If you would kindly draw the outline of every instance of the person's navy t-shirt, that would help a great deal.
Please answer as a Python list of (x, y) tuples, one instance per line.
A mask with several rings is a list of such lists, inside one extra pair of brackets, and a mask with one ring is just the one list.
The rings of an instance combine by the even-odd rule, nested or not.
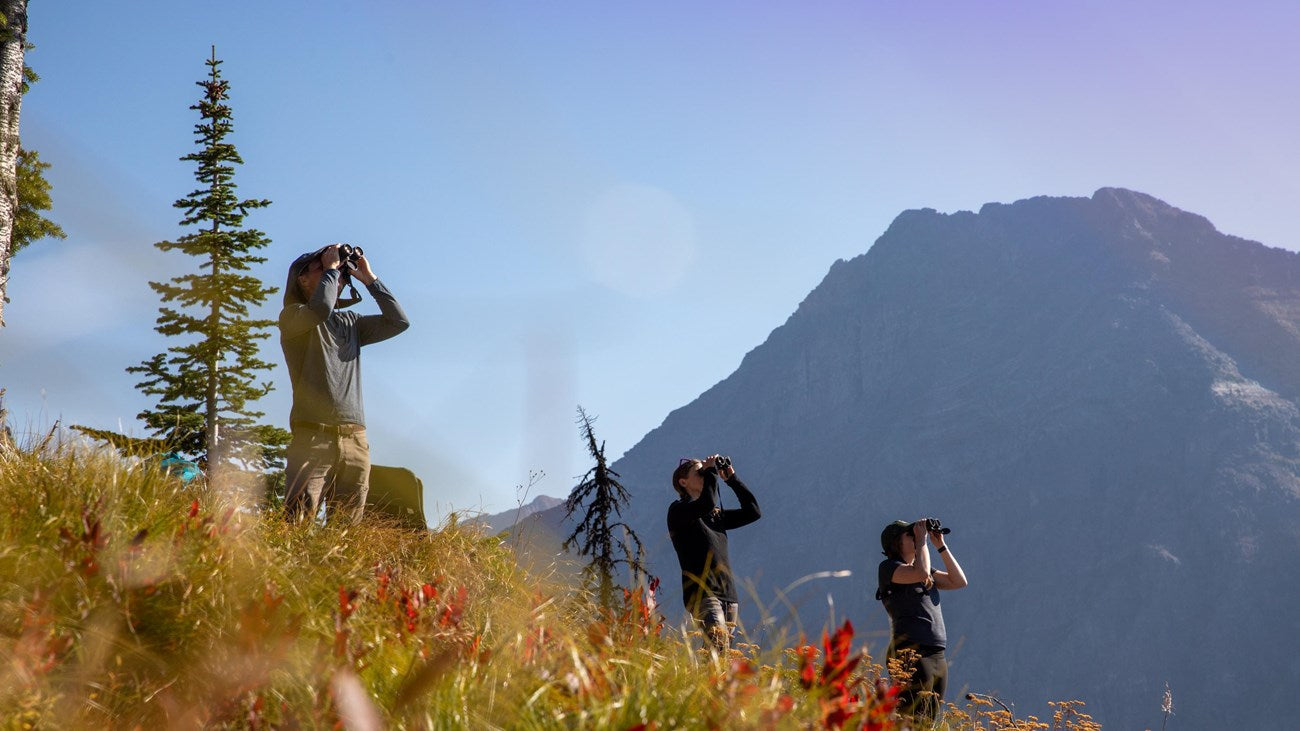
[(890, 617), (894, 644), (912, 644), (942, 648), (946, 647), (946, 631), (940, 605), (940, 593), (933, 584), (927, 591), (923, 583), (899, 584), (892, 581), (895, 570), (904, 564), (899, 559), (888, 558), (880, 563), (878, 574), (879, 584), (884, 594), (882, 601)]

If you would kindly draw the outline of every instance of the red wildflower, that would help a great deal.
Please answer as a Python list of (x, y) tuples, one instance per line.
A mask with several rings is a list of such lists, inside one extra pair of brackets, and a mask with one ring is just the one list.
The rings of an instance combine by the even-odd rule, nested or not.
[(850, 678), (862, 657), (851, 653), (853, 630), (851, 623), (847, 621), (833, 633), (823, 632), (823, 643), (822, 666), (819, 673), (816, 667), (817, 649), (810, 645), (803, 644), (796, 649), (800, 662), (800, 680), (805, 689), (819, 689), (823, 727), (831, 729), (842, 728), (856, 715), (863, 710), (863, 703), (858, 695), (850, 692)]
[(829, 729), (840, 729), (858, 712), (858, 697), (854, 695), (835, 696), (828, 702), (823, 702), (823, 725)]
[(815, 660), (817, 656), (817, 650), (813, 646), (804, 644), (799, 646), (796, 650), (800, 658), (800, 678), (802, 686), (806, 689), (811, 689), (817, 682), (817, 676), (815, 666)]
[(552, 637), (550, 631), (544, 627), (538, 627), (535, 631), (531, 631), (524, 637), (524, 651), (523, 653), (525, 662), (530, 662), (535, 659), (539, 659), (544, 651), (550, 645)]
[(418, 617), (419, 602), (418, 595), (414, 597), (409, 590), (403, 589), (394, 604), (397, 622), (409, 632), (414, 632), (416, 628), (416, 621)]
[(868, 709), (867, 716), (863, 725), (863, 731), (891, 731), (897, 727), (891, 717), (898, 703), (898, 695), (901, 687), (889, 685), (884, 679), (878, 679), (874, 695), (874, 701)]
[(476, 634), (471, 642), (465, 646), (465, 656), (480, 664), (487, 663), (492, 654), (490, 649), (482, 649), (482, 635)]
[(731, 664), (731, 676), (733, 679), (740, 680), (748, 679), (757, 675), (759, 669), (746, 659), (735, 659)]
[(446, 627), (458, 626), (462, 618), (467, 594), (467, 589), (463, 586), (458, 589), (454, 598), (448, 600), (447, 604), (439, 620), (439, 624)]
[(824, 632), (823, 645), (825, 649), (825, 661), (822, 671), (822, 684), (842, 691), (844, 684), (861, 658), (855, 656), (850, 657), (851, 644), (854, 632), (851, 623), (846, 619), (843, 625), (832, 635), (828, 637)]
[[(86, 578), (97, 575), (99, 571), (98, 554), (107, 545), (109, 534), (102, 530), (102, 524), (94, 512), (100, 507), (100, 503), (96, 503), (95, 507), (84, 506), (82, 510), (81, 525), (82, 530), (79, 537), (74, 537), (73, 532), (66, 527), (61, 527), (59, 531), (60, 539), (64, 545), (64, 549), (69, 555), (69, 568), (73, 567)], [(80, 553), (80, 558), (75, 556)]]
[(348, 642), (350, 631), (346, 625), (347, 620), (356, 609), (358, 592), (354, 590), (348, 590), (340, 584), (339, 589), (339, 609), (336, 615), (336, 628), (334, 653), (337, 658), (344, 658), (348, 656)]
[(354, 590), (348, 590), (341, 584), (338, 591), (339, 601), (339, 611), (341, 616), (345, 621), (356, 609), (358, 592)]

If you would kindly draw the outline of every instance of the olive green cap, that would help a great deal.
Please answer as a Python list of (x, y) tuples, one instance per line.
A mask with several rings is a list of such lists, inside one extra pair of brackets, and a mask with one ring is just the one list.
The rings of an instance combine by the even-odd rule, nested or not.
[(891, 555), (891, 551), (900, 535), (907, 533), (910, 529), (912, 524), (901, 520), (896, 520), (886, 526), (881, 533), (881, 542), (883, 553), (887, 556)]

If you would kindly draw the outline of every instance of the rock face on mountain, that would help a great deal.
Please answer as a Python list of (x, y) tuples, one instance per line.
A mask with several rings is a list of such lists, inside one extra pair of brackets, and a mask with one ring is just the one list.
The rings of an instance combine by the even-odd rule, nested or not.
[[(762, 505), (762, 521), (731, 533), (731, 558), (754, 592), (742, 600), (742, 620), (761, 641), (765, 619), (781, 623), (793, 606), (810, 636), (829, 620), (828, 593), (836, 620), (849, 616), (879, 658), (889, 625), (874, 595), (881, 529), (889, 520), (934, 515), (954, 529), (949, 541), (972, 583), (943, 601), (950, 636), (951, 700), (968, 690), (996, 693), (1023, 713), (1045, 713), (1047, 700), (1082, 697), (1098, 719), (1115, 728), (1155, 727), (1166, 681), (1172, 687), (1179, 728), (1276, 727), (1295, 715), (1289, 706), (1300, 679), (1300, 588), (1290, 574), (1300, 559), (1300, 255), (1219, 233), (1207, 220), (1140, 193), (1104, 188), (1089, 198), (1038, 198), (948, 215), (926, 209), (902, 213), (864, 256), (837, 262), (793, 314), (728, 377), (670, 416), (614, 465), (635, 497), (626, 515), (648, 545), (652, 569), (665, 580), (664, 606), (675, 620), (680, 606), (677, 565), (665, 530), (670, 474), (681, 455), (730, 454)], [(815, 571), (851, 569), (852, 577), (809, 579), (777, 602), (776, 591)]]

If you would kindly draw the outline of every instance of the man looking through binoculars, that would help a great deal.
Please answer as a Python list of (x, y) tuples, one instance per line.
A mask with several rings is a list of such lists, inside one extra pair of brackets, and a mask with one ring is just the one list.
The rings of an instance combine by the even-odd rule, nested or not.
[[(284, 306), (279, 317), (280, 340), (291, 380), (293, 395), (290, 422), (292, 438), (287, 454), (285, 511), (288, 520), (313, 519), (323, 498), (330, 518), (342, 509), (355, 521), (362, 517), (369, 484), (370, 458), (364, 420), (360, 371), (360, 348), (402, 333), (410, 325), (405, 313), (390, 291), (378, 280), (362, 250), (340, 244), (334, 244), (298, 257), (290, 267), (284, 291)], [(339, 299), (344, 283), (351, 277), (362, 283), (378, 304), (382, 314), (362, 316), (354, 312), (340, 311), (360, 298)]]

